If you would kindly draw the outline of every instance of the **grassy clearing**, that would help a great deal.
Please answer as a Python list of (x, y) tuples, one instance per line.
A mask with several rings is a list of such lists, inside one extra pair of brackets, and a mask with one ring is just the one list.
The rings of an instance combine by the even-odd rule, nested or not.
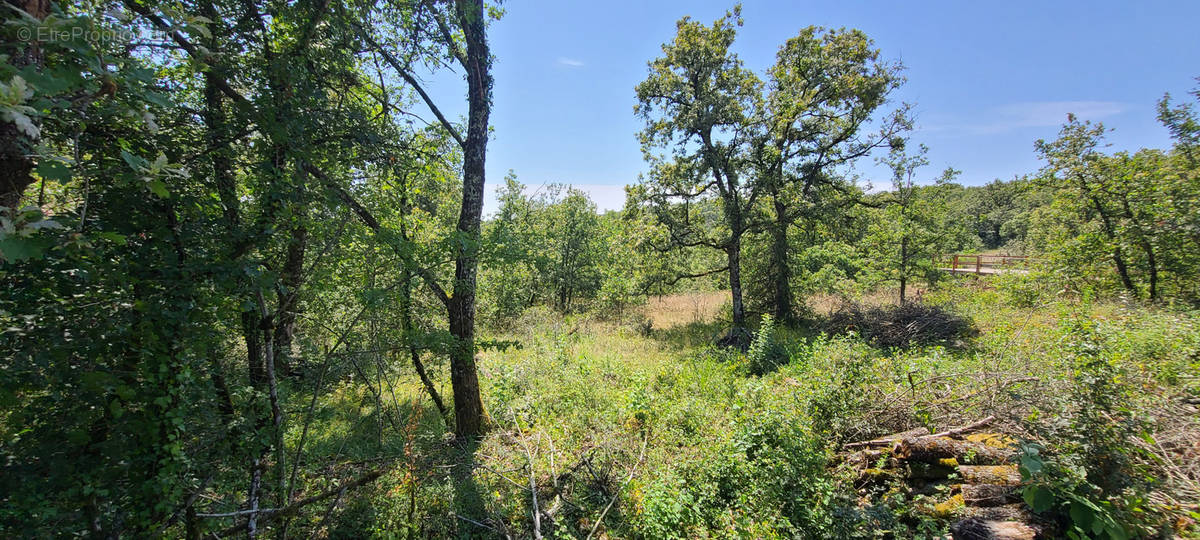
[[(306, 452), (314, 456), (355, 455), (356, 448), (331, 448), (328, 443), (354, 432), (365, 457), (383, 447), (398, 460), (385, 477), (329, 524), (309, 524), (331, 537), (352, 536), (364, 528), (379, 536), (529, 536), (535, 530), (533, 493), (540, 511), (535, 528), (548, 537), (585, 537), (594, 532), (612, 537), (789, 536), (822, 529), (822, 536), (871, 537), (884, 530), (896, 536), (942, 534), (950, 522), (921, 510), (936, 501), (897, 493), (871, 502), (857, 497), (851, 476), (832, 459), (842, 443), (920, 426), (938, 430), (996, 414), (1000, 429), (1044, 448), (1046, 454), (1081, 455), (1096, 451), (1078, 431), (1096, 429), (1095, 402), (1109, 402), (1103, 414), (1141, 421), (1148, 437), (1115, 450), (1135, 461), (1151, 496), (1137, 509), (1148, 516), (1138, 532), (1173, 525), (1183, 534), (1195, 534), (1189, 515), (1200, 497), (1195, 444), (1200, 427), (1194, 403), (1200, 392), (1200, 320), (1198, 316), (1138, 306), (1053, 300), (1026, 308), (1010, 303), (1003, 292), (967, 280), (927, 294), (924, 301), (949, 307), (972, 320), (977, 332), (953, 342), (905, 350), (873, 348), (855, 335), (829, 337), (808, 330), (779, 329), (775, 339), (787, 362), (760, 377), (749, 375), (747, 355), (700, 346), (719, 331), (720, 292), (653, 299), (644, 314), (653, 327), (531, 310), (501, 338), (519, 340), (523, 347), (479, 355), (484, 400), (493, 426), (486, 438), (471, 447), (456, 446), (443, 436), (444, 426), (413, 382), (385, 389), (382, 402), (360, 384), (346, 382), (331, 399), (323, 400)], [(398, 422), (403, 437), (386, 435), (385, 422)], [(1080, 360), (1092, 348), (1104, 367)], [(414, 379), (405, 371), (393, 380)]]

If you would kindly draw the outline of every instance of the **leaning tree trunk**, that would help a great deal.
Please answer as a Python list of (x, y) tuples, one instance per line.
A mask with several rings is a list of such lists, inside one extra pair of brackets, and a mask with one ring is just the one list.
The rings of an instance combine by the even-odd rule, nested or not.
[(462, 203), (457, 229), (463, 239), (456, 255), (453, 293), (448, 304), (449, 330), (456, 339), (450, 358), (455, 417), (455, 432), (459, 438), (475, 438), (481, 434), (483, 426), (483, 412), (476, 365), (474, 341), (478, 260), (477, 256), (480, 234), (485, 176), (486, 151), (492, 82), (482, 0), (458, 0), (456, 7), (466, 41), (466, 70), (468, 86), (468, 124), (464, 150)]
[(1123, 286), (1127, 291), (1136, 292), (1128, 270), (1115, 228), (1108, 213), (1096, 195), (1092, 194), (1086, 181), (1081, 176), (1078, 181), (1085, 194), (1089, 194), (1089, 199), (1101, 220), (1106, 236), (1113, 244), (1112, 257)]

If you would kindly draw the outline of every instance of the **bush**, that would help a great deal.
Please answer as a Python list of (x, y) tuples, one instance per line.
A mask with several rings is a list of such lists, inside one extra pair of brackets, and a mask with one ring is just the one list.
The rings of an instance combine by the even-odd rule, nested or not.
[(784, 346), (776, 339), (776, 324), (770, 315), (764, 315), (759, 330), (752, 341), (746, 357), (746, 367), (750, 374), (758, 376), (768, 373), (789, 361), (788, 352)]
[(763, 538), (804, 537), (829, 528), (832, 518), (828, 503), (832, 498), (833, 483), (826, 469), (829, 457), (824, 441), (805, 427), (806, 423), (779, 410), (762, 410), (748, 413), (738, 418), (732, 438), (703, 459), (688, 463), (650, 482), (645, 488), (639, 529), (649, 538), (679, 538), (694, 537), (706, 531), (726, 531), (732, 536)]
[(1035, 307), (1044, 302), (1049, 294), (1052, 286), (1052, 276), (1041, 272), (1032, 271), (1027, 273), (1011, 272), (999, 274), (992, 277), (992, 283), (1001, 291), (1008, 302), (1016, 307), (1027, 308)]
[(1145, 466), (1146, 460), (1139, 448), (1131, 442), (1134, 438), (1149, 438), (1148, 424), (1134, 412), (1131, 400), (1134, 391), (1124, 382), (1128, 376), (1113, 357), (1113, 352), (1095, 321), (1072, 317), (1062, 323), (1063, 360), (1072, 370), (1074, 381), (1064, 396), (1066, 413), (1063, 417), (1042, 423), (1031, 423), (1028, 429), (1053, 443), (1049, 449), (1033, 445), (1026, 446), (1021, 457), (1022, 476), (1029, 482), (1023, 496), (1033, 510), (1055, 520), (1071, 538), (1123, 538), (1152, 535), (1162, 524), (1143, 508), (1147, 495), (1156, 482), (1155, 475)]

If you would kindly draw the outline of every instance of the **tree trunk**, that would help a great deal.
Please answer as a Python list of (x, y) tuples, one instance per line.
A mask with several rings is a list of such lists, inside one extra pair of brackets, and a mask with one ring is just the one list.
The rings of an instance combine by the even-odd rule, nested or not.
[(457, 229), (463, 240), (456, 255), (453, 293), (448, 304), (449, 331), (457, 339), (450, 356), (456, 427), (456, 435), (461, 438), (475, 438), (482, 434), (483, 412), (475, 360), (474, 328), (476, 309), (477, 256), (480, 233), (485, 175), (486, 149), (492, 85), (490, 53), (486, 39), (486, 20), (481, 0), (458, 0), (456, 10), (465, 36), (469, 110), (467, 132), (464, 148), (462, 204)]
[(1127, 195), (1122, 194), (1122, 205), (1125, 215), (1133, 224), (1137, 232), (1138, 239), (1138, 243), (1146, 256), (1149, 273), (1149, 299), (1152, 301), (1157, 300), (1158, 296), (1157, 286), (1158, 278), (1158, 267), (1153, 247), (1148, 240), (1141, 222), (1132, 211)]
[[(403, 277), (404, 287), (404, 295), (402, 299), (402, 327), (412, 363), (423, 385), (435, 404), (442, 418), (449, 425), (450, 421), (447, 410), (441, 397), (435, 386), (430, 378), (420, 357), (420, 353), (415, 339), (415, 329), (412, 319), (412, 287), (413, 277), (411, 272), (406, 270)], [(402, 202), (403, 207), (407, 208), (406, 202)], [(402, 233), (407, 239), (407, 233)]]
[(792, 293), (790, 287), (790, 281), (791, 273), (788, 258), (788, 249), (787, 232), (788, 224), (785, 205), (778, 198), (777, 193), (774, 200), (775, 222), (772, 231), (772, 246), (771, 259), (772, 275), (774, 283), (773, 299), (775, 320), (784, 323), (792, 322), (794, 314)]
[[(209, 156), (217, 191), (222, 204), (226, 230), (228, 238), (231, 242), (237, 235), (240, 219), (240, 202), (236, 193), (236, 180), (232, 173), (232, 161), (230, 154), (229, 142), (225, 140), (228, 132), (221, 91), (217, 87), (211, 74), (206, 73), (204, 80), (204, 108), (201, 114), (206, 126), (207, 142), (213, 149)], [(210, 377), (219, 395), (219, 409), (228, 422), (232, 422), (234, 411), (231, 395), (220, 360), (214, 355), (210, 360)], [(219, 20), (211, 2), (200, 3), (201, 13), (213, 20)], [(216, 27), (209, 43), (210, 51), (218, 51)]]
[(900, 304), (904, 304), (906, 299), (906, 290), (908, 270), (908, 238), (906, 236), (901, 238), (901, 254), (900, 265), (899, 288), (899, 300)]
[[(33, 146), (37, 143), (35, 139), (18, 130), (14, 123), (0, 120), (0, 206), (16, 210), (19, 206), (21, 197), (26, 188), (34, 182), (32, 175), (33, 163), (31, 156)], [(10, 8), (15, 8), (28, 14), (38, 20), (44, 20), (50, 13), (50, 0), (8, 0), (2, 8), (7, 12), (2, 20), (11, 20), (17, 14)], [(9, 63), (18, 68), (41, 64), (43, 55), (37, 43), (33, 41), (11, 59)]]
[[(299, 292), (304, 280), (303, 268), (307, 239), (307, 228), (301, 223), (293, 228), (282, 268), (280, 279), (283, 288), (278, 294), (278, 319), (273, 336), (276, 365), (284, 376), (293, 375), (293, 361), (294, 355), (292, 350), (297, 314)], [(301, 216), (301, 220), (306, 218)]]
[(735, 347), (745, 350), (748, 346), (750, 341), (750, 335), (746, 328), (745, 311), (743, 300), (743, 293), (740, 270), (741, 238), (742, 234), (739, 227), (737, 232), (733, 234), (727, 248), (727, 255), (729, 283), (731, 293), (732, 313), (732, 326), (726, 336), (720, 340), (719, 344), (724, 346)]
[(1122, 283), (1125, 289), (1129, 291), (1136, 291), (1129, 274), (1118, 239), (1110, 218), (1100, 201), (1090, 190), (1085, 180), (1080, 176), (1080, 184), (1084, 191), (1090, 195), (1089, 198), (1098, 214), (1101, 219), (1106, 235), (1110, 241), (1114, 243), (1113, 252), (1112, 256)]
[(1136, 291), (1131, 279), (1120, 247), (1116, 246), (1113, 250), (1113, 259), (1124, 288), (1129, 291)]

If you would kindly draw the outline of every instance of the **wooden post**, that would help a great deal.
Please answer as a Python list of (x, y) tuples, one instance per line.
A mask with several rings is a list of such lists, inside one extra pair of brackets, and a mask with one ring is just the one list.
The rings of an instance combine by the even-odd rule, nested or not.
[(976, 273), (979, 274), (981, 273), (982, 263), (982, 255), (976, 255)]
[(958, 268), (959, 255), (955, 254), (953, 257), (952, 271), (956, 273)]

